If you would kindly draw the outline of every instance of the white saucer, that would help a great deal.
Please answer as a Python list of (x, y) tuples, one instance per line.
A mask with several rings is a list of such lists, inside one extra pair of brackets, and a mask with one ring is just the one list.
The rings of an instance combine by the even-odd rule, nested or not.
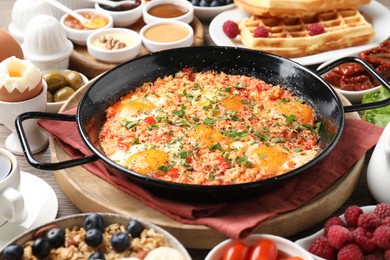
[(11, 241), (20, 234), (31, 228), (33, 228), (46, 223), (55, 219), (58, 211), (58, 203), (56, 194), (49, 184), (40, 178), (29, 173), (21, 171), (21, 176), (20, 191), (23, 195), (25, 206), (26, 216), (22, 224), (11, 223), (7, 222), (0, 227), (0, 251)]

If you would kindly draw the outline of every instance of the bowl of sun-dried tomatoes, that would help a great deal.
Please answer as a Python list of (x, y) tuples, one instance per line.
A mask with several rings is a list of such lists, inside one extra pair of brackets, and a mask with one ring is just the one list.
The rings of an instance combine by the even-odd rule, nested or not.
[[(323, 76), (325, 80), (335, 88), (335, 90), (343, 95), (352, 103), (361, 103), (364, 94), (377, 92), (380, 90), (381, 84), (373, 77), (359, 64), (350, 62), (340, 65), (324, 75)], [(385, 80), (390, 81), (390, 41), (386, 41), (377, 46), (358, 53), (354, 55), (362, 59), (381, 75)], [(320, 65), (319, 69), (322, 68), (333, 61), (329, 61)]]

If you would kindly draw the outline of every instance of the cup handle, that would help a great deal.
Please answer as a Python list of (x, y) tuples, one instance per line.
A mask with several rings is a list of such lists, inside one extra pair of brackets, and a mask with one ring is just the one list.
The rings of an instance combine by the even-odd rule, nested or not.
[(24, 218), (25, 212), (24, 199), (21, 193), (15, 189), (11, 187), (7, 188), (1, 192), (0, 201), (2, 206), (1, 207), (2, 217), (10, 222), (16, 222), (21, 220)]

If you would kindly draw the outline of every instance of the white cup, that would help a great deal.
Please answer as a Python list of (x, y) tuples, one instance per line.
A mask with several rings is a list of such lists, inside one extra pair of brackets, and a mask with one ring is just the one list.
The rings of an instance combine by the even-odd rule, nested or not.
[[(4, 125), (13, 132), (6, 138), (5, 144), (6, 148), (14, 154), (19, 155), (24, 155), (23, 150), (16, 132), (15, 121), (17, 117), (21, 114), (25, 112), (36, 111), (43, 112), (46, 110), (47, 100), (47, 85), (43, 79), (42, 82), (43, 90), (36, 96), (30, 99), (24, 101), (18, 102), (8, 102), (0, 101), (0, 122), (4, 124)], [(26, 131), (26, 135), (29, 141), (30, 149), (33, 154), (37, 153), (43, 150), (47, 147), (49, 138), (47, 134), (37, 125), (37, 120), (30, 120), (25, 123), (24, 127)]]
[[(11, 168), (8, 174), (1, 174), (0, 185), (0, 226), (6, 222), (17, 223), (22, 221), (26, 215), (25, 210), (24, 199), (22, 195), (19, 190), (21, 176), (17, 160), (15, 156), (10, 152), (6, 149), (0, 148), (0, 155), (4, 158), (9, 160), (11, 164)], [(0, 168), (0, 171), (5, 170), (5, 169)]]

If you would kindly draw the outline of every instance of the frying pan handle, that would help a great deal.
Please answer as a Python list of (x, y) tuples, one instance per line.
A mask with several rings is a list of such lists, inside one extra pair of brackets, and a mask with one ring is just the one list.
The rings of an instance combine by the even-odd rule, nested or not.
[[(385, 80), (380, 74), (367, 63), (363, 60), (357, 57), (344, 57), (333, 62), (329, 64), (317, 71), (318, 75), (322, 75), (334, 68), (344, 63), (352, 62), (360, 64), (367, 72), (381, 83), (383, 87), (385, 87), (390, 93), (390, 83)], [(362, 104), (358, 104), (344, 107), (344, 112), (354, 112), (362, 110), (372, 109), (385, 106), (390, 105), (390, 98), (375, 102)]]
[(25, 155), (26, 159), (30, 165), (38, 169), (45, 170), (58, 170), (80, 165), (95, 161), (99, 159), (96, 155), (86, 156), (86, 157), (74, 159), (62, 162), (52, 163), (46, 163), (38, 161), (34, 158), (28, 143), (22, 122), (29, 119), (45, 119), (61, 121), (76, 121), (76, 115), (61, 114), (41, 112), (27, 112), (22, 114), (17, 117), (15, 122), (16, 130), (20, 140), (24, 155)]

